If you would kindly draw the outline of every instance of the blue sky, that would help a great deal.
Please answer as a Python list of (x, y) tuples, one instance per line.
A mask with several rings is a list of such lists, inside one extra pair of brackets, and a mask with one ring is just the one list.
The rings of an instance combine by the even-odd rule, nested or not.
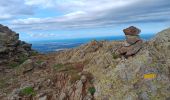
[(1, 14), (0, 19), (0, 23), (8, 26), (18, 33), (20, 33), (20, 38), (27, 41), (34, 40), (57, 39), (55, 40), (62, 39), (80, 38), (110, 36), (115, 36), (124, 35), (122, 31), (125, 28), (132, 25), (139, 27), (142, 31), (142, 34), (154, 34), (170, 26), (170, 0), (0, 0), (0, 12)]

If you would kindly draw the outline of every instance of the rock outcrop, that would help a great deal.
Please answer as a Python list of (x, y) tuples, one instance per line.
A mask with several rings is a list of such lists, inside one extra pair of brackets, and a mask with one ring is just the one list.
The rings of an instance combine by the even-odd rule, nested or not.
[(32, 50), (31, 47), (32, 45), (20, 40), (19, 39), (19, 35), (20, 34), (16, 33), (7, 27), (0, 24), (0, 64), (12, 61), (20, 62), (18, 61), (22, 59), (19, 58), (23, 57), (27, 57), (31, 55), (31, 53), (36, 52)]
[(142, 47), (143, 42), (142, 39), (140, 39), (139, 35), (141, 31), (142, 30), (140, 30), (137, 28), (133, 26), (130, 27), (123, 30), (124, 34), (125, 32), (126, 37), (126, 41), (125, 45), (118, 50), (118, 51), (120, 55), (125, 55), (123, 56), (128, 57), (136, 54)]

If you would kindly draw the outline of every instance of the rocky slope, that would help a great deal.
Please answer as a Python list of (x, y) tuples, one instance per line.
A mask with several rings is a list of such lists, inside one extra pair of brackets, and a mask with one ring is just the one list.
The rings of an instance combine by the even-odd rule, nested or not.
[(158, 33), (152, 40), (143, 42), (142, 47), (137, 53), (137, 54), (126, 57), (123, 55), (119, 55), (118, 49), (122, 48), (126, 43), (125, 41), (93, 41), (89, 43), (73, 49), (67, 50), (45, 55), (36, 55), (31, 57), (20, 65), (14, 68), (8, 72), (3, 73), (3, 77), (0, 77), (0, 98), (3, 100), (170, 100), (170, 29), (166, 29)]

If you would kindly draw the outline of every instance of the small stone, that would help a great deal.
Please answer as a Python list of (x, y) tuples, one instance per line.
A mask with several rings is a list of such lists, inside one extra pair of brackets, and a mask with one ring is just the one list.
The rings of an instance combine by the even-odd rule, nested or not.
[(60, 95), (60, 99), (58, 100), (66, 100), (66, 95), (67, 94), (63, 93)]
[(85, 83), (87, 80), (86, 76), (83, 75), (82, 77), (81, 75), (81, 79), (82, 83)]
[(38, 100), (47, 100), (47, 96), (46, 93), (42, 93), (38, 94)]
[(42, 62), (40, 65), (41, 68), (45, 68), (47, 66), (47, 62)]

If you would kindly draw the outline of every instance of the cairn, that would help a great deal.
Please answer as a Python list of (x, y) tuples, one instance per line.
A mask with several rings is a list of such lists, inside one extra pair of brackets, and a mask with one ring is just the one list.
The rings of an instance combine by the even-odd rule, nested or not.
[(125, 34), (126, 38), (125, 45), (123, 46), (119, 49), (118, 50), (119, 54), (124, 56), (127, 57), (135, 55), (142, 47), (143, 42), (139, 35), (141, 31), (141, 30), (133, 26), (130, 26), (130, 27), (123, 30), (123, 31)]

